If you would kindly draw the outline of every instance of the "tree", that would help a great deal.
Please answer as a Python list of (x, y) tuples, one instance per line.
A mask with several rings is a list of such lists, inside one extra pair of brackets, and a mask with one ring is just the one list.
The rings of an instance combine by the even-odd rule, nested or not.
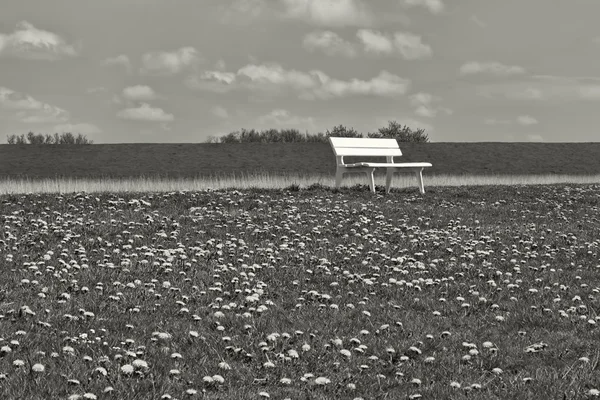
[(394, 138), (401, 142), (409, 142), (422, 143), (429, 142), (428, 134), (427, 136), (424, 129), (413, 130), (406, 125), (403, 126), (395, 121), (388, 121), (388, 127), (379, 128), (378, 132), (368, 133), (368, 137), (373, 138)]
[(360, 138), (364, 136), (353, 128), (348, 128), (340, 124), (339, 126), (335, 126), (332, 130), (332, 131), (327, 130), (326, 132), (326, 136), (329, 137), (349, 137)]
[(23, 135), (11, 135), (7, 136), (7, 140), (8, 144), (33, 144), (38, 145), (42, 144), (46, 145), (51, 144), (76, 144), (80, 145), (89, 144), (93, 144), (93, 141), (88, 139), (86, 136), (80, 133), (76, 136), (69, 132), (59, 135), (57, 132), (53, 135), (47, 134), (45, 135), (40, 133), (36, 134), (33, 132), (28, 132), (27, 136)]

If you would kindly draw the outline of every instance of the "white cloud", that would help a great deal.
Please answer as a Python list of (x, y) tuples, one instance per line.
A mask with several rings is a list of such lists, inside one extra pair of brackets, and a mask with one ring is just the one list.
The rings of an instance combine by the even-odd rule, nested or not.
[(225, 93), (235, 89), (236, 75), (235, 73), (219, 71), (204, 71), (200, 76), (194, 75), (187, 77), (184, 83), (190, 89), (209, 91), (219, 93)]
[(185, 81), (188, 87), (192, 89), (226, 92), (231, 90), (243, 88), (249, 90), (275, 95), (287, 90), (297, 93), (298, 97), (305, 100), (324, 99), (354, 95), (371, 95), (389, 97), (405, 95), (410, 85), (410, 80), (402, 78), (387, 71), (382, 71), (376, 76), (367, 80), (358, 79), (342, 80), (330, 77), (322, 71), (316, 70), (305, 72), (294, 70), (288, 70), (275, 63), (267, 63), (265, 64), (249, 64), (239, 69), (236, 74), (218, 71), (205, 71), (199, 76), (192, 76)]
[(423, 43), (421, 37), (410, 33), (399, 32), (394, 34), (394, 44), (398, 50), (406, 60), (413, 60), (427, 58), (432, 55), (432, 50), (430, 46)]
[(429, 93), (420, 92), (410, 96), (410, 102), (412, 106), (416, 108), (415, 113), (419, 116), (423, 117), (432, 118), (436, 116), (439, 112), (443, 112), (447, 114), (452, 114), (452, 110), (442, 107), (436, 107), (434, 103), (438, 103), (442, 100), (440, 97), (429, 94)]
[(216, 106), (212, 108), (211, 112), (216, 116), (224, 119), (229, 117), (228, 111), (224, 108), (220, 106)]
[(399, 53), (405, 60), (415, 60), (430, 57), (433, 53), (431, 47), (423, 42), (420, 36), (405, 32), (397, 32), (391, 37), (382, 33), (368, 29), (361, 29), (357, 31), (357, 36), (362, 43), (364, 47), (365, 52), (370, 53), (389, 55), (393, 53)]
[(220, 4), (220, 22), (226, 24), (239, 24), (243, 25), (251, 23), (257, 18), (269, 13), (270, 9), (267, 4), (267, 1), (263, 0), (235, 0), (230, 4)]
[(404, 95), (408, 89), (410, 81), (382, 70), (379, 75), (369, 80), (353, 79), (346, 81), (332, 78), (321, 71), (315, 70), (306, 73), (294, 70), (286, 70), (277, 64), (263, 64), (261, 65), (247, 65), (239, 70), (238, 74), (250, 80), (252, 88), (272, 90), (287, 87), (298, 92), (300, 98), (308, 100), (318, 99), (327, 99), (335, 97), (343, 97), (351, 95), (368, 95), (391, 96)]
[(17, 28), (12, 34), (4, 34), (0, 33), (0, 56), (4, 55), (27, 59), (40, 60), (56, 60), (65, 57), (71, 57), (76, 56), (78, 52), (75, 47), (69, 44), (60, 36), (54, 33), (36, 28), (30, 23), (26, 21), (22, 21), (17, 24)]
[(391, 54), (394, 49), (393, 44), (391, 39), (385, 35), (379, 32), (368, 29), (361, 29), (357, 31), (357, 37), (362, 41), (365, 51), (370, 53), (383, 54)]
[(263, 125), (290, 126), (296, 126), (300, 125), (305, 126), (314, 126), (314, 119), (311, 117), (301, 117), (293, 115), (287, 110), (283, 109), (275, 109), (269, 113), (258, 118), (258, 122)]
[(541, 75), (521, 77), (520, 79), (501, 83), (497, 82), (477, 85), (477, 90), (481, 96), (490, 97), (502, 97), (519, 100), (542, 100), (546, 102), (589, 101), (596, 101), (600, 100), (600, 78), (594, 77), (573, 77)]
[(366, 3), (361, 0), (281, 0), (285, 8), (285, 13), (288, 17), (302, 19), (316, 25), (331, 27), (358, 26), (369, 26), (373, 21), (373, 16)]
[(538, 124), (538, 120), (528, 115), (520, 115), (515, 120), (509, 119), (504, 119), (488, 118), (484, 120), (484, 123), (488, 125), (511, 125), (515, 123), (520, 125), (527, 126)]
[(147, 53), (142, 56), (142, 66), (140, 69), (141, 74), (156, 75), (172, 75), (177, 74), (187, 69), (193, 68), (201, 60), (197, 50), (193, 47), (183, 47), (172, 52), (151, 52)]
[(421, 6), (427, 8), (431, 13), (438, 14), (444, 10), (444, 3), (440, 0), (404, 0), (404, 4), (411, 7), (414, 6)]
[(339, 55), (347, 57), (356, 57), (356, 50), (352, 43), (346, 41), (337, 34), (331, 31), (316, 31), (308, 34), (304, 37), (303, 44), (304, 48), (310, 51), (319, 50), (330, 56), (334, 56)]
[(139, 121), (162, 122), (167, 122), (175, 120), (173, 114), (166, 113), (163, 109), (159, 108), (154, 108), (146, 103), (142, 103), (142, 105), (136, 108), (128, 108), (120, 111), (116, 114), (119, 118)]
[(41, 123), (46, 122), (53, 123), (66, 122), (69, 118), (69, 113), (65, 110), (40, 101), (26, 94), (18, 92), (8, 88), (0, 86), (0, 108), (17, 111), (16, 116), (21, 122), (32, 123)]
[(527, 72), (523, 67), (517, 66), (511, 66), (502, 64), (498, 62), (480, 62), (472, 61), (464, 64), (460, 67), (459, 71), (461, 75), (488, 74), (498, 76), (505, 76), (523, 74)]
[(470, 19), (474, 23), (481, 28), (483, 28), (487, 27), (487, 24), (480, 19), (479, 18), (477, 15), (472, 15)]
[(152, 100), (157, 98), (157, 96), (153, 89), (148, 86), (142, 85), (135, 85), (137, 86), (132, 86), (124, 88), (122, 94), (124, 98), (133, 101), (145, 101)]
[(544, 142), (545, 140), (543, 136), (539, 134), (531, 134), (526, 136), (530, 142)]
[(517, 117), (517, 123), (521, 125), (528, 126), (538, 124), (538, 120), (528, 115), (522, 115)]
[(122, 66), (126, 68), (127, 72), (131, 72), (132, 68), (132, 65), (128, 56), (123, 54), (113, 57), (106, 58), (106, 59), (102, 61), (101, 65), (106, 66)]
[(62, 124), (54, 126), (53, 131), (56, 132), (70, 132), (74, 134), (80, 133), (84, 135), (95, 134), (103, 132), (100, 128), (93, 124), (86, 123), (82, 123), (74, 124), (68, 123), (66, 124)]

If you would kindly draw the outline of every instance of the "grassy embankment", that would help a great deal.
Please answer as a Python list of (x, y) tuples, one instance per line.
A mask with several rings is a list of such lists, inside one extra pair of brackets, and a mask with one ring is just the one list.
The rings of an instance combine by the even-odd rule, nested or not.
[[(283, 144), (270, 143), (264, 144), (134, 144), (75, 146), (0, 145), (0, 193), (51, 191), (112, 191), (195, 190), (209, 188), (251, 187), (280, 188), (292, 185), (309, 186), (315, 183), (332, 186), (335, 167), (333, 154), (328, 144), (309, 143)], [(430, 161), (434, 166), (425, 171), (426, 187), (442, 185), (527, 184), (569, 182), (578, 183), (595, 183), (600, 181), (600, 143), (428, 143), (424, 144), (404, 143), (400, 145), (404, 155), (399, 161)], [(395, 181), (395, 187), (414, 186), (413, 176), (402, 174)], [(352, 186), (365, 183), (364, 177), (349, 176), (343, 184)]]

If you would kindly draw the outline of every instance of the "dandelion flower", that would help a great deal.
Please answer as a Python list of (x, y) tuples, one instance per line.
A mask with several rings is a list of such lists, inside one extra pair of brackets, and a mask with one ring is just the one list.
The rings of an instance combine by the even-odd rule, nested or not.
[(280, 383), (286, 385), (290, 385), (291, 383), (291, 379), (287, 378), (286, 379), (285, 377), (280, 379)]
[(213, 375), (212, 377), (214, 382), (218, 383), (219, 384), (223, 384), (225, 380), (224, 380), (223, 376), (219, 375)]
[(121, 372), (126, 375), (129, 375), (133, 373), (134, 371), (134, 367), (130, 364), (126, 364), (121, 367)]
[(315, 379), (315, 384), (320, 385), (325, 385), (330, 383), (331, 382), (330, 379), (329, 379), (325, 377), (319, 377)]
[(269, 393), (262, 391), (264, 392), (259, 392), (259, 396), (262, 397), (266, 398), (270, 398), (270, 397)]
[(593, 388), (588, 391), (588, 395), (597, 397), (600, 396), (600, 390)]
[(44, 365), (37, 363), (32, 366), (32, 371), (37, 372), (44, 372), (45, 368)]

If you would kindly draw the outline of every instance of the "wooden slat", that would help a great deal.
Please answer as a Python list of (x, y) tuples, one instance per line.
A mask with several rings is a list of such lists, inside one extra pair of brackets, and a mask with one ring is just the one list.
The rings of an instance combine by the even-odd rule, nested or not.
[(401, 156), (402, 154), (399, 148), (364, 148), (342, 147), (334, 147), (334, 151), (337, 156)]
[(333, 137), (329, 137), (330, 142), (334, 148), (346, 147), (363, 148), (397, 148), (399, 147), (396, 139), (363, 138), (353, 138)]
[(432, 163), (422, 162), (417, 162), (409, 163), (411, 162), (403, 163), (379, 163), (359, 162), (361, 163), (345, 164), (344, 163), (344, 167), (352, 168), (353, 167), (376, 167), (374, 168), (382, 167), (405, 168), (419, 168), (432, 167)]

